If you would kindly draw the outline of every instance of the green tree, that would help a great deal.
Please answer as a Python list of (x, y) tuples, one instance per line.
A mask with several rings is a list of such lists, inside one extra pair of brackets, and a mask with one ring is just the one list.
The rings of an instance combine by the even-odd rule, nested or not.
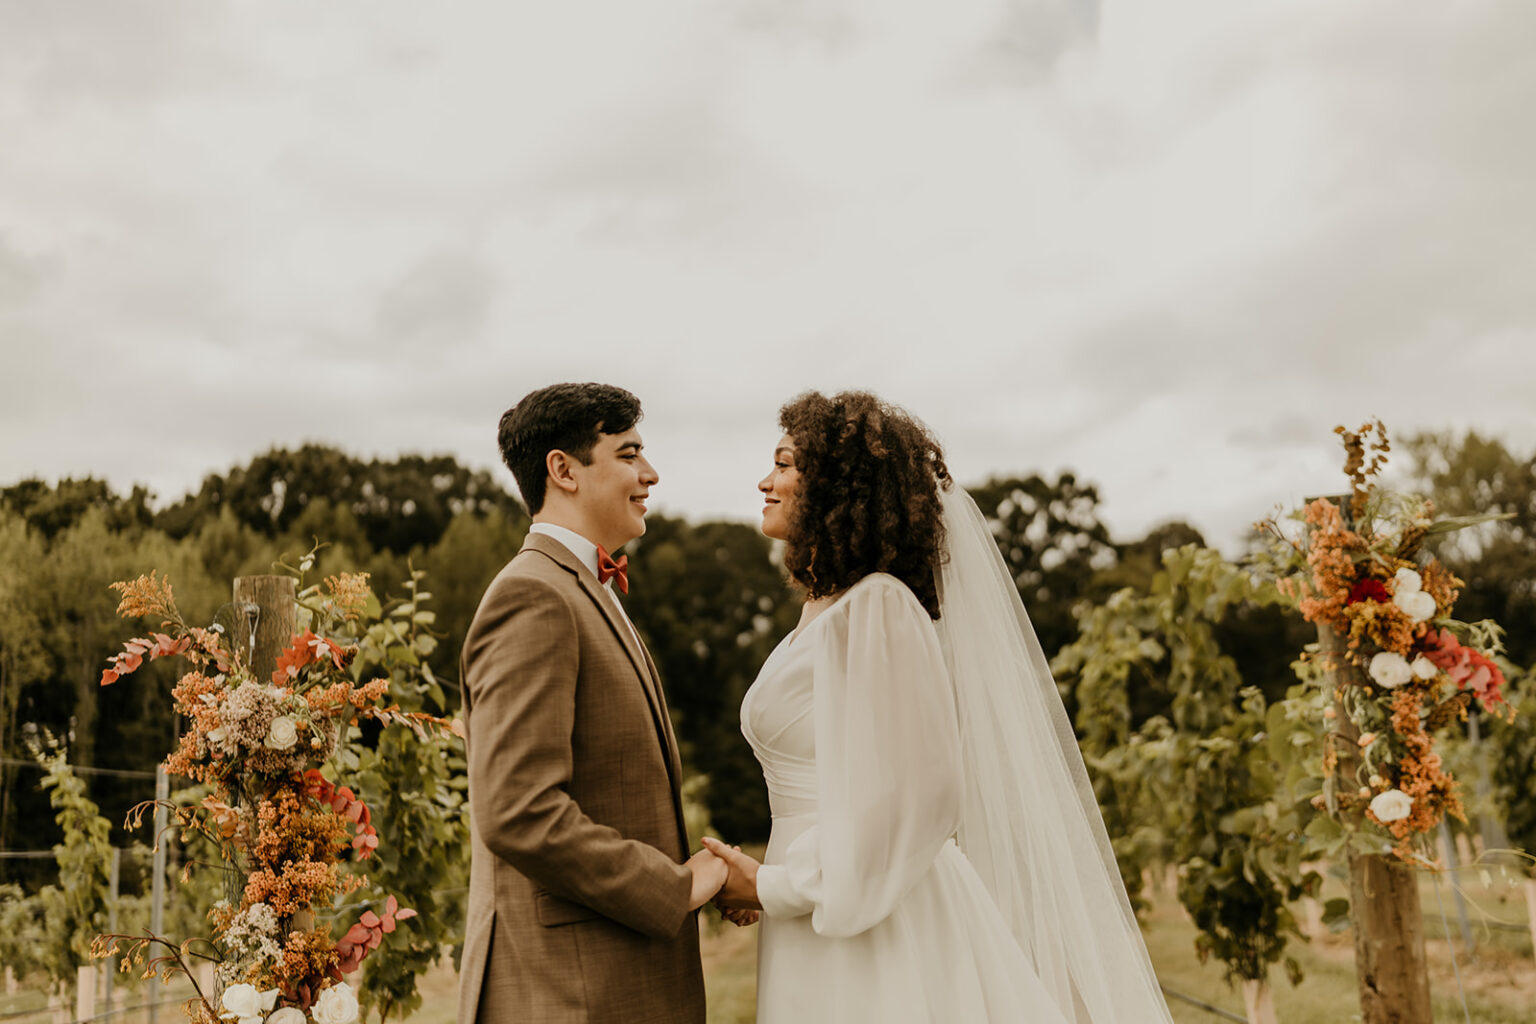
[[(44, 540), (20, 515), (0, 508), (0, 757), (19, 760), (25, 757), (21, 729), (22, 693), (48, 679), (51, 666), (46, 654), (44, 628), (30, 601), (34, 578), (44, 561)], [(28, 768), (0, 763), (0, 848), (14, 848), (12, 824), (17, 820), (17, 796), (23, 796), (19, 781)], [(0, 860), (0, 881), (16, 875), (17, 862)], [(38, 814), (41, 808), (33, 805), (27, 813)], [(23, 798), (23, 807), (34, 802)]]
[[(498, 572), (516, 555), (526, 535), (529, 521), (518, 509), (514, 515), (494, 507), (486, 512), (465, 511), (455, 516), (436, 545), (413, 552), (412, 558), (431, 578), (437, 616), (434, 627), (442, 642), (430, 662), (443, 678), (458, 680), (460, 648), (483, 594)], [(456, 685), (448, 691), (449, 707), (458, 707), (459, 699)]]
[[(1276, 800), (1282, 767), (1266, 739), (1271, 713), (1263, 694), (1245, 683), (1235, 660), (1221, 649), (1216, 626), (1238, 607), (1269, 604), (1276, 596), (1215, 552), (1192, 545), (1167, 552), (1147, 591), (1121, 590), (1100, 606), (1081, 609), (1079, 638), (1057, 655), (1052, 667), (1077, 693), (1077, 726), (1128, 890), (1136, 897), (1144, 867), (1163, 857), (1179, 865), (1179, 897), (1201, 931), (1195, 945), (1202, 958), (1214, 956), (1226, 965), (1229, 978), (1264, 981), (1271, 964), (1283, 960), (1293, 980), (1300, 976), (1295, 960), (1284, 956), (1288, 933), (1300, 934), (1285, 904), (1318, 887), (1321, 878), (1301, 867), (1302, 820), (1297, 802)], [(1134, 727), (1129, 696), (1135, 681), (1169, 694), (1168, 713)]]
[(1098, 517), (1099, 494), (1095, 485), (1081, 482), (1067, 471), (1051, 482), (1039, 476), (996, 478), (969, 490), (991, 527), (1045, 651), (1051, 655), (1075, 638), (1074, 605), (1090, 593), (1090, 584), (1096, 572), (1114, 565), (1118, 556), (1106, 528)]
[[(380, 914), (387, 893), (419, 915), (391, 934), (385, 943), (362, 963), (361, 998), (364, 1009), (377, 1008), (382, 1021), (393, 1014), (402, 1018), (422, 1005), (416, 981), (440, 959), (445, 946), (462, 946), (467, 893), (470, 840), (467, 801), (467, 769), (462, 743), (395, 723), (384, 727), (354, 727), (340, 759), (379, 831), (380, 845), (374, 857), (358, 866), (370, 883), (343, 913), (358, 912), (370, 905)], [(355, 627), (359, 649), (350, 669), (358, 682), (384, 677), (390, 679), (390, 699), (404, 711), (443, 715), (450, 701), (427, 661), (438, 643), (429, 630), (436, 618), (427, 605), (433, 596), (420, 586), (425, 573), (414, 569), (402, 588), (407, 599), (381, 615), (375, 605)]]
[(196, 492), (156, 516), (158, 525), (174, 537), (183, 536), (225, 507), (231, 509), (239, 521), (271, 537), (289, 531), (312, 502), (322, 499), (351, 512), (373, 548), (403, 554), (438, 541), (454, 516), (464, 512), (486, 513), (496, 508), (509, 517), (521, 513), (521, 505), (485, 470), (470, 470), (449, 456), (403, 455), (393, 460), (362, 460), (331, 447), (311, 444), (295, 450), (276, 448), (225, 474), (209, 474)]
[(633, 582), (627, 608), (656, 660), (688, 766), (707, 777), (705, 797), (714, 827), (733, 842), (766, 839), (769, 821), (765, 788), (759, 766), (740, 731), (739, 705), (762, 663), (798, 616), (798, 603), (791, 598), (782, 574), (772, 561), (770, 543), (754, 526), (719, 522), (691, 525), (680, 519), (652, 515), (644, 538), (632, 547)]
[(1457, 603), (1458, 617), (1470, 622), (1490, 618), (1504, 625), (1509, 658), (1522, 666), (1536, 662), (1536, 454), (1512, 453), (1503, 443), (1472, 432), (1459, 436), (1444, 432), (1415, 435), (1406, 442), (1417, 481), (1425, 486), (1440, 513), (1447, 515), (1508, 515), (1506, 519), (1438, 535), (1427, 546), (1467, 583)]
[(93, 938), (107, 927), (109, 906), (110, 825), (86, 794), (84, 784), (70, 768), (63, 748), (56, 745), (46, 751), (34, 740), (34, 757), (48, 769), (40, 787), (48, 793), (63, 839), (53, 847), (58, 871), (56, 884), (48, 884), (30, 896), (22, 896), (19, 888), (9, 886), (0, 909), (0, 961), (20, 968), (22, 972), (42, 970), (55, 986), (73, 985), (78, 967), (94, 962), (90, 954)]
[(51, 486), (38, 478), (30, 478), (0, 490), (0, 505), (20, 516), (47, 540), (79, 522), (89, 510), (105, 512), (110, 529), (116, 531), (151, 525), (152, 515), (149, 505), (151, 496), (145, 487), (135, 486), (126, 498), (119, 495), (104, 481), (89, 477), (82, 479), (65, 478)]

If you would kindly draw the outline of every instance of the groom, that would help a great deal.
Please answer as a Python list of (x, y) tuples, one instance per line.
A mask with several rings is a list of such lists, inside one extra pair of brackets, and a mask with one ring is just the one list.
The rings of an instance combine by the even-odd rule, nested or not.
[(525, 1021), (702, 1024), (706, 1012), (695, 914), (726, 880), (725, 864), (706, 850), (690, 858), (680, 793), (680, 759), (656, 669), (614, 591), (628, 593), (626, 560), (611, 553), (645, 533), (646, 495), (660, 479), (642, 452), (639, 400), (621, 388), (591, 383), (553, 385), (531, 393), (501, 417), (498, 443), (534, 521), (521, 550), (489, 585), (464, 641), (461, 674), (473, 831), (472, 866), (458, 1018), (461, 1024), (508, 1024)]

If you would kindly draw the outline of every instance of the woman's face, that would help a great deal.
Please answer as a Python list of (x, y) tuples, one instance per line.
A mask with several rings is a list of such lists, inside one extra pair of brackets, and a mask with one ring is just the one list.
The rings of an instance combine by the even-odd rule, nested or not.
[(775, 448), (773, 469), (758, 485), (758, 489), (763, 493), (765, 501), (761, 531), (769, 538), (782, 540), (787, 539), (800, 474), (795, 465), (795, 449), (793, 441), (789, 435), (784, 435)]

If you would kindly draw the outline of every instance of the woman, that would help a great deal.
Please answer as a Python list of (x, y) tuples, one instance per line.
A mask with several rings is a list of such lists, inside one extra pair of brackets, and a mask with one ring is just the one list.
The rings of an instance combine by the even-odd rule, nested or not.
[(784, 406), (773, 471), (762, 481), (764, 533), (785, 542), (785, 568), (807, 595), (800, 624), (769, 657), (742, 705), (742, 728), (765, 770), (774, 822), (764, 864), (710, 840), (733, 871), (719, 902), (731, 909), (761, 909), (757, 1018), (762, 1024), (865, 1021), (1024, 1021), (1045, 1024), (1136, 1024), (1171, 1021), (1126, 899), (1087, 777), (1047, 666), (984, 520), (965, 492), (950, 481), (940, 447), (920, 423), (866, 392), (824, 396), (813, 391)]

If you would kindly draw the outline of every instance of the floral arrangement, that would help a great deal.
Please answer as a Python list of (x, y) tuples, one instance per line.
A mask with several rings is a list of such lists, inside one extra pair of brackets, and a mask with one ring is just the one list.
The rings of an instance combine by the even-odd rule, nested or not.
[[(380, 842), (368, 808), (348, 786), (337, 784), (332, 756), (348, 730), (361, 719), (408, 726), (424, 739), (427, 730), (454, 731), (450, 722), (383, 703), (390, 685), (386, 678), (360, 683), (349, 670), (357, 646), (333, 639), (373, 598), (365, 574), (341, 574), (299, 591), (300, 612), (311, 625), (293, 638), (269, 679), (259, 679), (220, 627), (190, 626), (177, 610), (170, 582), (152, 574), (112, 585), (123, 596), (117, 611), (126, 617), (160, 618), (163, 631), (128, 641), (101, 677), (107, 686), (156, 658), (181, 655), (191, 663), (173, 690), (175, 707), (188, 723), (177, 748), (164, 762), (167, 772), (203, 783), (208, 793), (196, 806), (170, 806), (185, 839), (203, 835), (219, 849), (227, 896), (210, 911), (211, 937), (180, 942), (153, 935), (101, 935), (92, 950), (100, 958), (125, 950), (123, 971), (142, 965), (146, 977), (185, 973), (198, 986), (191, 961), (213, 961), (219, 992), (202, 992), (186, 1004), (187, 1017), (198, 1024), (307, 1024), (350, 1024), (360, 1016), (355, 992), (344, 981), (398, 924), (416, 915), (389, 896), (379, 913), (366, 908), (338, 939), (331, 934), (336, 901), (368, 883), (356, 866), (373, 856)], [(135, 807), (128, 823), (137, 828), (154, 801)], [(313, 552), (301, 562), (300, 577), (313, 566)], [(166, 954), (150, 955), (157, 944)]]
[(1415, 840), (1434, 830), (1447, 814), (1466, 820), (1456, 786), (1435, 749), (1434, 733), (1463, 718), (1472, 699), (1493, 714), (1505, 713), (1504, 677), (1491, 655), (1498, 653), (1500, 631), (1494, 623), (1461, 623), (1450, 617), (1463, 582), (1421, 549), (1428, 536), (1491, 518), (1436, 519), (1431, 502), (1383, 490), (1376, 481), (1391, 448), (1384, 427), (1378, 420), (1355, 431), (1336, 428), (1343, 441), (1351, 492), (1345, 500), (1315, 499), (1295, 516), (1306, 525), (1300, 540), (1288, 539), (1273, 518), (1258, 525), (1269, 533), (1279, 558), (1278, 591), (1326, 638), (1310, 667), (1312, 677), (1333, 683), (1318, 705), (1324, 722), (1322, 752), (1323, 789), (1311, 802), (1335, 818), (1373, 824), (1390, 836), (1393, 852), (1404, 861), (1435, 862)]

